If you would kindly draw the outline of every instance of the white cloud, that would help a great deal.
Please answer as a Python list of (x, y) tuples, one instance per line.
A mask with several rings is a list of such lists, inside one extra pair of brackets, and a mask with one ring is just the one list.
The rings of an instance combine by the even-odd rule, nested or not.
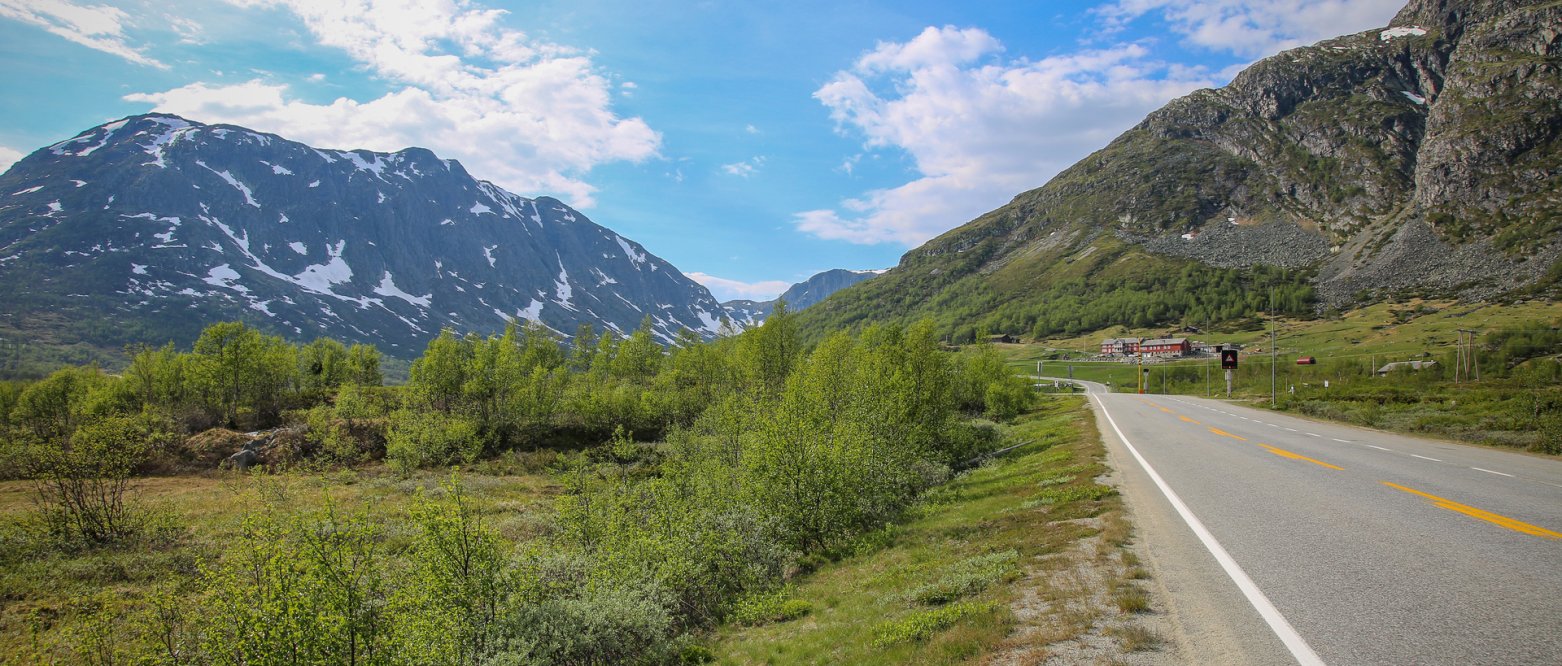
[(747, 124), (745, 127), (745, 132), (752, 135), (756, 135), (760, 133), (760, 131), (755, 125), (751, 124)]
[(466, 2), (403, 2), (396, 0), (229, 0), (246, 7), (283, 7), (298, 16), (321, 44), (340, 49), (391, 84), (392, 91), (368, 101), (340, 98), (325, 104), (309, 103), (291, 94), (288, 85), (260, 80), (225, 86), (195, 83), (167, 91), (127, 95), (126, 99), (205, 122), (226, 122), (275, 133), (316, 146), (391, 151), (417, 145), (460, 160), (472, 174), (524, 195), (557, 193), (579, 208), (591, 207), (593, 187), (581, 178), (594, 166), (613, 161), (638, 161), (657, 156), (661, 137), (640, 118), (619, 118), (611, 108), (613, 84), (597, 70), (588, 55), (557, 45), (535, 41), (500, 24), (504, 11), (477, 8)]
[(714, 276), (699, 272), (689, 272), (687, 276), (708, 288), (719, 302), (740, 299), (762, 301), (775, 299), (789, 287), (792, 283), (776, 280), (762, 281), (750, 283)]
[(1105, 18), (1110, 29), (1152, 13), (1157, 13), (1191, 44), (1250, 57), (1261, 57), (1328, 38), (1384, 26), (1404, 4), (1404, 0), (1119, 0), (1096, 11)]
[(327, 77), (324, 73), (314, 73), (306, 77), (308, 81), (317, 83), (325, 81)]
[(749, 160), (735, 163), (721, 165), (720, 169), (727, 174), (741, 177), (746, 179), (757, 173), (760, 167), (764, 164), (765, 160), (764, 156), (755, 156)]
[(27, 23), (80, 45), (119, 57), (130, 62), (165, 69), (169, 67), (127, 44), (124, 28), (131, 16), (118, 8), (101, 5), (83, 6), (64, 0), (0, 0), (0, 17)]
[(2, 174), (12, 166), (16, 162), (25, 156), (23, 152), (4, 146), (0, 146), (0, 174)]
[(1144, 46), (1128, 44), (1039, 59), (1001, 60), (1002, 44), (983, 30), (929, 27), (907, 43), (882, 43), (814, 93), (844, 133), (861, 135), (867, 148), (896, 148), (908, 154), (921, 177), (898, 187), (876, 190), (840, 203), (837, 210), (810, 210), (794, 216), (796, 228), (822, 238), (864, 243), (918, 244), (1000, 205), (1019, 192), (1043, 184), (1055, 174), (1106, 143), (1166, 101), (1212, 82), (1204, 71), (1170, 66), (1150, 59)]

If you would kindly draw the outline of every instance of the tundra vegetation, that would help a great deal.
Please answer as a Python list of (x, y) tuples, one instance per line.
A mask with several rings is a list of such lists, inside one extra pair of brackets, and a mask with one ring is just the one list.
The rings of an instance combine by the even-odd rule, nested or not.
[[(808, 612), (786, 598), (786, 583), (903, 516), (921, 494), (945, 481), (960, 464), (1002, 447), (1001, 425), (1033, 407), (1033, 391), (987, 346), (947, 353), (928, 322), (834, 334), (807, 348), (783, 306), (761, 326), (740, 336), (704, 344), (689, 334), (667, 350), (653, 343), (648, 326), (624, 337), (583, 328), (566, 344), (549, 330), (523, 323), (490, 338), (442, 333), (413, 364), (406, 386), (382, 387), (378, 352), (325, 339), (298, 347), (234, 322), (210, 326), (190, 350), (142, 349), (118, 377), (90, 367), (61, 370), (37, 382), (0, 385), (1, 472), (0, 512), (0, 661), (23, 663), (172, 664), (377, 664), (664, 663), (707, 659), (701, 636), (722, 622), (769, 623)], [(968, 563), (922, 595), (935, 601), (969, 595), (1013, 559), (1003, 553)], [(213, 471), (225, 457), (242, 470)]]

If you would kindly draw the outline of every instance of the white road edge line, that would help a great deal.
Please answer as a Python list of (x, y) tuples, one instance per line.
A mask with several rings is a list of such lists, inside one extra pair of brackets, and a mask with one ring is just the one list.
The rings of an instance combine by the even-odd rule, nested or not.
[(1306, 435), (1314, 437), (1321, 438), (1321, 435), (1320, 435), (1308, 432), (1310, 433), (1305, 433)]
[(1442, 460), (1416, 454), (1409, 454), (1413, 457), (1436, 462), (1442, 462)]
[(1368, 447), (1384, 451), (1391, 451), (1393, 450), (1384, 447), (1373, 445), (1367, 444)]
[(1162, 492), (1180, 516), (1210, 552), (1243, 594), (1302, 666), (1322, 666), (1326, 663), (1314, 651), (1201, 522), (1131, 443), (1112, 417), (1099, 396), (1091, 394), (1121, 441)]
[(1340, 439), (1336, 438), (1330, 438), (1334, 441), (1342, 443), (1351, 443), (1351, 441), (1349, 440)]
[(1471, 467), (1471, 469), (1475, 470), (1508, 477), (1513, 477), (1515, 475), (1487, 469), (1475, 467)]

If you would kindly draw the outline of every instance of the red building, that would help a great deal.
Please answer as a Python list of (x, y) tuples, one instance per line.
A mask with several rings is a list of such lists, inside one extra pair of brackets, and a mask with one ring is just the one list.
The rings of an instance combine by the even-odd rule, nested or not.
[(1180, 356), (1189, 354), (1192, 350), (1192, 345), (1190, 340), (1186, 338), (1163, 338), (1146, 340), (1139, 347), (1144, 353), (1157, 356)]
[(1101, 344), (1101, 355), (1127, 355), (1139, 353), (1141, 338), (1114, 338), (1104, 340)]

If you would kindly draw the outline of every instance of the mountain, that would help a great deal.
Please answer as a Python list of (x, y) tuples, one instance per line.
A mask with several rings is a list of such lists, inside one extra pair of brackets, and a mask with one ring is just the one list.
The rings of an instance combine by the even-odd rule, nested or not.
[(654, 336), (667, 343), (684, 327), (709, 338), (718, 331), (723, 311), (709, 292), (661, 259), (554, 198), (518, 196), (468, 174), (459, 163), (417, 147), (393, 153), (317, 149), (270, 134), (153, 113), (114, 121), (37, 151), (18, 162), (0, 178), (0, 327), (22, 337), (112, 346), (135, 342), (189, 341), (212, 320), (242, 319), (296, 340), (325, 336), (377, 344), (390, 356), (413, 357), (445, 326), (462, 332), (498, 330), (511, 318), (534, 321), (567, 335), (583, 323), (627, 334), (649, 316)]
[(821, 329), (865, 319), (941, 317), (946, 333), (979, 329), (1045, 336), (1086, 332), (1107, 326), (1230, 321), (1266, 311), (1315, 311), (1409, 293), (1485, 299), (1562, 282), (1562, 146), (1562, 3), (1509, 0), (1414, 0), (1388, 26), (1287, 51), (1255, 63), (1219, 90), (1200, 90), (1172, 102), (1042, 186), (911, 251), (886, 276), (844, 291), (809, 312), (803, 321)]
[(831, 269), (814, 275), (802, 282), (791, 285), (778, 299), (766, 301), (741, 300), (725, 301), (722, 305), (731, 321), (741, 327), (758, 325), (768, 316), (778, 301), (784, 300), (791, 311), (795, 312), (816, 304), (835, 292), (879, 274), (884, 271), (864, 270)]

